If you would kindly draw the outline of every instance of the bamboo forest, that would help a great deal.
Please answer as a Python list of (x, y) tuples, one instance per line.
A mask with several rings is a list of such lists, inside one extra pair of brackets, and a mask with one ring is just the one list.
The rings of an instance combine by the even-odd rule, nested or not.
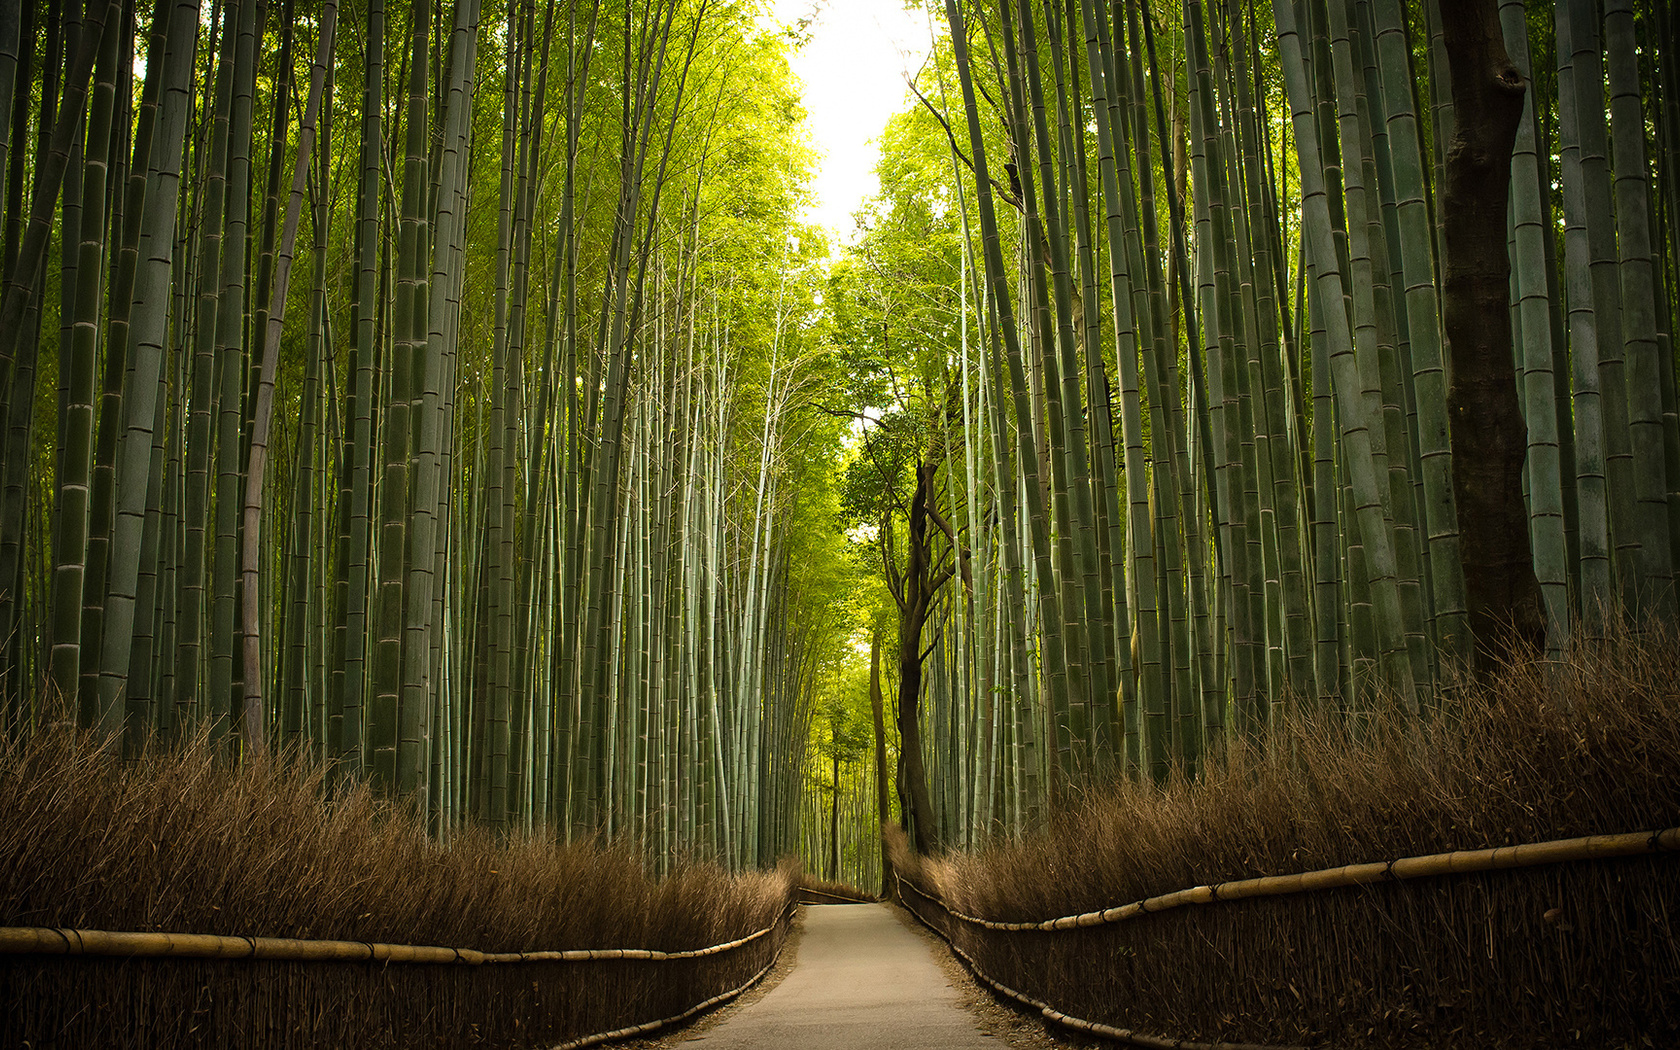
[[(1657, 0), (0, 0), (0, 1046), (586, 1046), (686, 1020), (822, 949), (823, 902), (881, 901), (998, 1000), (1103, 1044), (1213, 1048), (1663, 1046), (1680, 1040), (1674, 853), (1680, 839), (1680, 12)], [(849, 91), (891, 96), (865, 151), (874, 174), (837, 226), (815, 217), (824, 167), (838, 164), (801, 64), (832, 35), (889, 17), (915, 40), (852, 51)]]

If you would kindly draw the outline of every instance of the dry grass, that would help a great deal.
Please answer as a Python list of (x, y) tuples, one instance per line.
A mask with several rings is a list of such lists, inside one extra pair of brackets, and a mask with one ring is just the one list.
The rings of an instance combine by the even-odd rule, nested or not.
[(820, 879), (805, 873), (799, 880), (799, 888), (805, 895), (801, 898), (808, 903), (843, 903), (838, 898), (861, 902), (874, 901), (875, 897), (845, 882)]
[[(1585, 647), (1566, 665), (1517, 667), (1424, 721), (1304, 719), (1278, 733), (1269, 747), (1235, 746), (1195, 784), (1120, 785), (1071, 807), (1047, 833), (971, 856), (921, 862), (917, 877), (961, 910), (999, 920), (1034, 920), (1106, 907), (1200, 884), (1439, 852), (1680, 825), (1680, 645), (1670, 633)], [(1151, 1033), (1190, 1039), (1387, 1047), (1673, 1046), (1680, 1038), (1680, 957), (1672, 918), (1680, 908), (1680, 859), (1660, 856), (1392, 884), (1199, 907), (1071, 933), (984, 933), (960, 924), (949, 931), (994, 976), (1077, 1016)]]
[[(22, 749), (0, 750), (0, 924), (356, 940), (475, 948), (487, 951), (628, 947), (681, 950), (727, 941), (776, 922), (793, 894), (793, 871), (731, 876), (712, 865), (692, 864), (662, 880), (648, 877), (636, 852), (531, 839), (504, 845), (472, 831), (440, 848), (407, 815), (360, 788), (329, 797), (320, 772), (294, 764), (234, 773), (218, 767), (202, 747), (153, 756), (123, 769), (83, 739), (49, 734)], [(547, 963), (484, 967), (0, 958), (0, 1046), (346, 1045), (367, 1046), (550, 1045), (574, 1036), (667, 1016), (743, 981), (766, 964), (781, 943), (779, 934), (721, 956), (690, 962)]]

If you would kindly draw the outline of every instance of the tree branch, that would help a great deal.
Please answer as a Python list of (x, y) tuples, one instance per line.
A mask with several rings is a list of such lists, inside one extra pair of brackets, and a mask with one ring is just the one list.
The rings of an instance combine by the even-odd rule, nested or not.
[(878, 543), (881, 549), (884, 572), (889, 591), (902, 612), (906, 607), (906, 597), (903, 577), (897, 568), (895, 555), (893, 550), (890, 512), (884, 511), (878, 533)]
[(800, 403), (800, 407), (807, 407), (837, 418), (847, 418), (868, 424), (873, 423), (879, 424), (879, 419), (850, 409), (838, 408), (813, 400), (808, 400)]
[(951, 525), (939, 510), (935, 501), (930, 499), (927, 504), (927, 512), (938, 528), (942, 531), (957, 554), (965, 586), (972, 592), (973, 586), (969, 562), (970, 556), (968, 549), (959, 542)]
[[(946, 133), (952, 151), (971, 173), (975, 173), (974, 165), (959, 145), (950, 125), (945, 117), (919, 89), (912, 78), (906, 76), (905, 80), (910, 89), (940, 124)], [(987, 179), (995, 191), (1005, 202), (1018, 211), (1024, 210), (1019, 197), (996, 180), (988, 175)]]

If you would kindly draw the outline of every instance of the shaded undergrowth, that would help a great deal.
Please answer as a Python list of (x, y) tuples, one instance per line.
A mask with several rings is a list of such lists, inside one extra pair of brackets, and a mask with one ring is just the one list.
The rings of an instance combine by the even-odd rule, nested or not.
[[(896, 860), (902, 871), (961, 911), (992, 919), (1024, 922), (1095, 910), (1203, 884), (1442, 852), (1680, 826), (1680, 645), (1671, 633), (1582, 645), (1567, 663), (1517, 666), (1415, 718), (1379, 714), (1356, 718), (1304, 715), (1277, 729), (1265, 744), (1234, 743), (1192, 783), (1115, 785), (1070, 805), (1046, 832), (967, 856)], [(1076, 1016), (1168, 1037), (1281, 1044), (1464, 1047), (1672, 1045), (1680, 1035), (1680, 952), (1673, 935), (1680, 904), (1680, 857), (1656, 856), (1417, 880), (1188, 908), (1067, 933), (997, 933), (949, 922), (948, 931), (992, 976)]]
[[(85, 738), (49, 731), (25, 746), (0, 750), (0, 925), (310, 938), (465, 947), (494, 952), (589, 948), (691, 949), (724, 942), (776, 923), (793, 897), (793, 872), (730, 875), (712, 864), (688, 863), (663, 879), (650, 876), (637, 851), (529, 837), (507, 843), (470, 829), (439, 846), (404, 809), (379, 800), (363, 787), (329, 793), (321, 771), (296, 762), (230, 771), (198, 745), (120, 766)], [(581, 1035), (664, 1017), (739, 984), (766, 965), (781, 943), (781, 932), (720, 956), (679, 962), (529, 963), (486, 967), (0, 957), (0, 1044), (21, 1046), (324, 1045), (339, 1041), (356, 1046), (548, 1045)]]
[(815, 904), (856, 902), (860, 903), (873, 901), (878, 898), (843, 881), (821, 879), (806, 873), (798, 880), (803, 902)]

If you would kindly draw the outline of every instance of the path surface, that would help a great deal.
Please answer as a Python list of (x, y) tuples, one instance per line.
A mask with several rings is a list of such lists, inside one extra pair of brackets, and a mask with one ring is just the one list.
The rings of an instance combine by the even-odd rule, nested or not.
[(982, 1033), (974, 1017), (961, 1007), (959, 995), (932, 956), (930, 946), (901, 925), (885, 905), (829, 905), (805, 908), (803, 933), (794, 967), (785, 979), (759, 1001), (681, 1045), (722, 1050), (996, 1050), (1001, 1042)]

